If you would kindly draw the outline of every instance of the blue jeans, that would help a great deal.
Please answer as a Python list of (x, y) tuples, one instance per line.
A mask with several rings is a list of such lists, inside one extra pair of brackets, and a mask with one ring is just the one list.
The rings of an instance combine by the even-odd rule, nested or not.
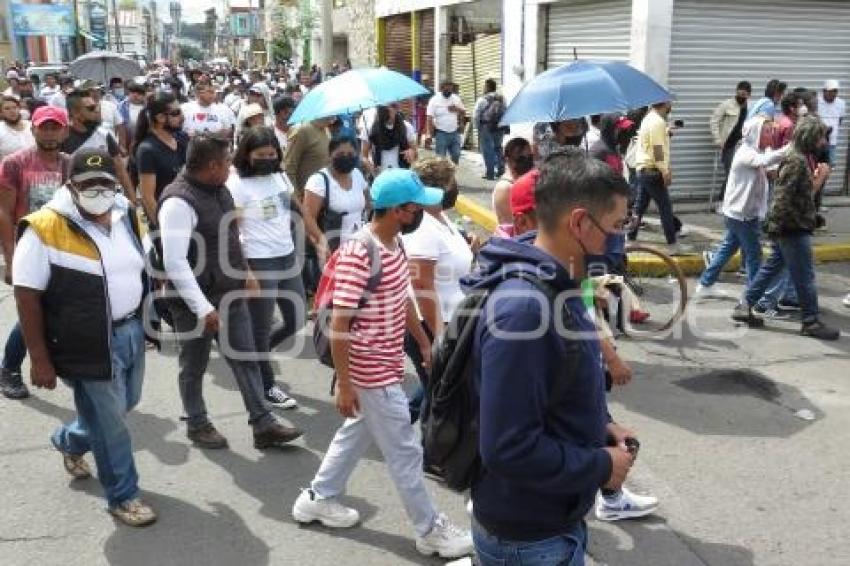
[(587, 543), (587, 528), (583, 521), (577, 524), (562, 535), (539, 541), (514, 541), (504, 540), (490, 534), (473, 519), (472, 535), (477, 557), (481, 566), (584, 566)]
[(811, 241), (811, 235), (803, 233), (779, 238), (773, 244), (771, 254), (762, 266), (753, 282), (748, 287), (744, 296), (745, 302), (751, 306), (755, 305), (772, 283), (779, 277), (786, 266), (797, 293), (801, 309), (803, 323), (817, 322), (819, 313)]
[(652, 171), (638, 171), (637, 176), (637, 182), (638, 192), (635, 206), (637, 218), (635, 230), (628, 235), (631, 240), (636, 239), (641, 220), (648, 207), (650, 200), (654, 200), (658, 208), (661, 222), (667, 244), (674, 244), (676, 240), (676, 233), (675, 222), (668, 188), (664, 186), (663, 178), (660, 172)]
[(5, 346), (2, 364), (3, 368), (13, 372), (20, 372), (22, 364), (27, 354), (27, 350), (21, 329), (20, 322), (17, 322), (11, 331), (7, 339)]
[(751, 284), (757, 275), (761, 260), (760, 230), (761, 224), (758, 219), (742, 221), (724, 216), (726, 227), (725, 237), (716, 250), (710, 264), (702, 274), (700, 278), (700, 284), (704, 286), (711, 286), (717, 281), (724, 266), (739, 249), (741, 249), (747, 272), (747, 283)]
[(504, 170), (504, 166), (502, 150), (502, 144), (504, 135), (501, 130), (493, 131), (487, 124), (479, 126), (479, 142), (483, 159), (485, 164), (485, 174), (488, 179), (494, 179), (496, 175), (501, 174)]
[(457, 132), (448, 132), (437, 130), (435, 132), (435, 150), (438, 156), (443, 157), (448, 156), (456, 164), (459, 162), (461, 150), (460, 143), (460, 138)]
[[(306, 304), (305, 293), (300, 270), (296, 270), (296, 255), (293, 253), (287, 256), (271, 258), (256, 258), (247, 260), (258, 281), (262, 292), (280, 292), (280, 297), (264, 296), (247, 300), (252, 322), (252, 327), (256, 351), (261, 356), (258, 362), (262, 376), (264, 390), (268, 391), (275, 383), (274, 372), (268, 355), (269, 351), (300, 330), (305, 325)], [(275, 303), (281, 314), (283, 324), (272, 330)]]
[(53, 445), (61, 451), (80, 456), (91, 450), (95, 460), (98, 478), (104, 489), (108, 505), (114, 507), (138, 496), (138, 476), (134, 462), (131, 439), (126, 420), (127, 413), (137, 405), (140, 399), (144, 374), (145, 352), (143, 324), (136, 318), (114, 329), (112, 343), (113, 376), (111, 380), (64, 380), (66, 384), (73, 388), (77, 419), (56, 429), (51, 438)]
[(799, 304), (799, 302), (794, 285), (791, 283), (789, 271), (786, 267), (764, 294), (762, 298), (758, 300), (758, 304), (766, 310), (777, 309), (780, 301)]

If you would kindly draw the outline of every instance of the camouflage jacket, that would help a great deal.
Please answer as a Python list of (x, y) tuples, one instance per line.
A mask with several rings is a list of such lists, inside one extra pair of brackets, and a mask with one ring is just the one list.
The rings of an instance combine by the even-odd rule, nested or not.
[(774, 186), (773, 202), (766, 219), (765, 232), (772, 237), (786, 236), (801, 233), (813, 233), (816, 227), (816, 209), (814, 201), (814, 190), (813, 177), (806, 158), (796, 151), (792, 151), (780, 163)]

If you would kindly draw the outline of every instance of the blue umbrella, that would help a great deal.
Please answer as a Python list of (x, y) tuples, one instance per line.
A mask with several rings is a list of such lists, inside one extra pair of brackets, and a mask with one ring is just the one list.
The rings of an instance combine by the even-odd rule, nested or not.
[(502, 125), (533, 122), (551, 122), (610, 112), (623, 112), (636, 108), (670, 100), (672, 95), (646, 74), (622, 62), (578, 60), (567, 65), (546, 71), (525, 84), (507, 108), (501, 121)]
[(308, 93), (300, 103), (289, 120), (289, 124), (295, 124), (327, 117), (351, 113), (365, 109), (388, 104), (409, 98), (430, 94), (426, 88), (412, 79), (400, 73), (384, 68), (368, 68), (348, 71), (322, 83)]

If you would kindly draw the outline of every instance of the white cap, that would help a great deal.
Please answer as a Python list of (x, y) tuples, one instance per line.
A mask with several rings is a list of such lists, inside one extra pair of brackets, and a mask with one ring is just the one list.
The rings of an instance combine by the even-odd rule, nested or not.
[(838, 80), (831, 79), (833, 80), (826, 80), (824, 86), (824, 90), (830, 91), (833, 90), (837, 90), (841, 87)]

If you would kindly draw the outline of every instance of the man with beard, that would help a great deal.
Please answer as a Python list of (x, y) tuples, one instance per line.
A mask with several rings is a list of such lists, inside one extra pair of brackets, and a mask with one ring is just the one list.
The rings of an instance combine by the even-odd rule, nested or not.
[[(412, 334), (421, 352), (424, 367), (430, 367), (431, 344), (423, 329), (408, 291), (410, 276), (406, 257), (399, 240), (399, 233), (413, 233), (422, 222), (426, 207), (439, 205), (443, 199), (443, 190), (425, 186), (413, 171), (397, 168), (380, 173), (369, 191), (375, 216), (365, 228), (341, 247), (337, 259), (329, 335), (336, 374), (336, 407), (346, 420), (335, 436), (309, 489), (303, 491), (293, 506), (293, 518), (300, 523), (319, 522), (330, 528), (354, 527), (360, 520), (358, 511), (341, 504), (336, 498), (344, 493), (350, 476), (368, 446), (374, 441), (382, 453), (393, 481), (416, 533), (416, 548), (421, 554), (453, 558), (464, 556), (473, 550), (470, 534), (455, 527), (436, 509), (424, 483), (422, 447), (411, 424), (407, 398), (401, 386), (404, 375), (404, 345), (405, 328)], [(373, 292), (367, 292), (368, 281), (376, 268), (370, 260), (380, 261), (381, 279)]]
[[(41, 107), (35, 111), (32, 123), (35, 146), (21, 150), (6, 157), (0, 164), (0, 236), (6, 268), (5, 282), (11, 284), (12, 277), (12, 259), (15, 246), (15, 227), (22, 217), (35, 211), (48, 202), (67, 179), (70, 161), (68, 156), (60, 152), (60, 145), (67, 135), (68, 118), (64, 110), (53, 107)], [(20, 327), (15, 325), (6, 343), (0, 375), (0, 391), (8, 398), (21, 399), (30, 395), (21, 378), (20, 368), (26, 355), (26, 349)]]
[(20, 100), (14, 97), (4, 96), (0, 105), (0, 159), (17, 151), (34, 146), (35, 142), (32, 135), (30, 122), (22, 119)]
[(124, 195), (136, 206), (136, 192), (133, 184), (127, 172), (126, 164), (121, 154), (119, 143), (111, 132), (102, 126), (100, 106), (92, 97), (89, 90), (76, 90), (67, 95), (67, 104), (69, 119), (69, 133), (62, 146), (62, 151), (70, 155), (83, 148), (91, 148), (105, 150), (115, 162), (116, 175), (124, 189)]

